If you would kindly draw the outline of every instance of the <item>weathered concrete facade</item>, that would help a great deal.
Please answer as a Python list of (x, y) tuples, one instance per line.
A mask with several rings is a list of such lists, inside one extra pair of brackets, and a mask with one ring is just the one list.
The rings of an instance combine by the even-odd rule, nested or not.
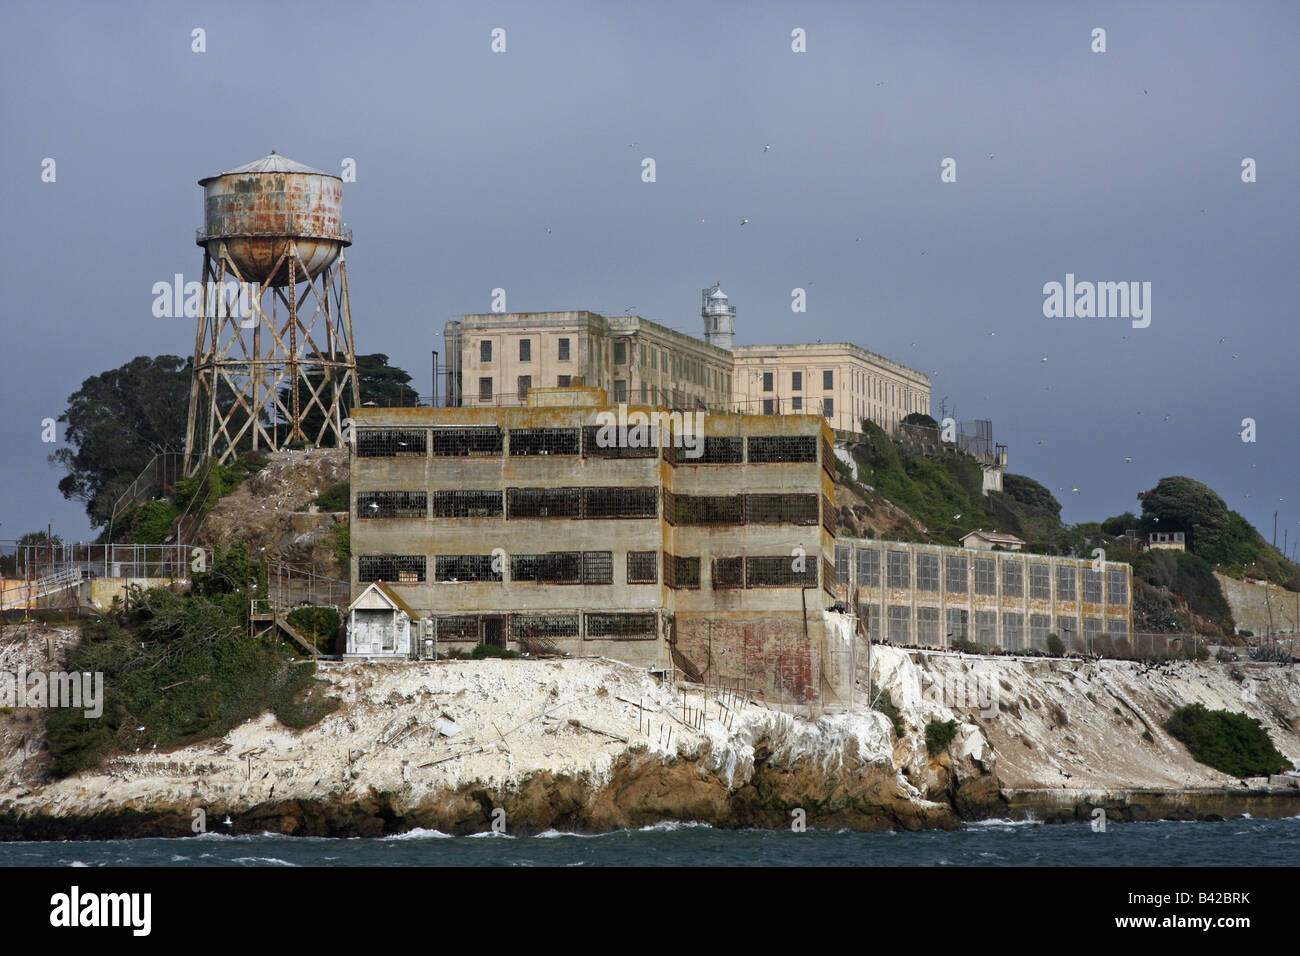
[(865, 539), (838, 539), (835, 546), (840, 598), (847, 600), (856, 592), (859, 613), (872, 639), (898, 644), (948, 648), (960, 641), (1009, 651), (1048, 650), (1048, 635), (1057, 634), (1066, 652), (1088, 653), (1092, 643), (1104, 635), (1118, 641), (1131, 635), (1131, 566), (1122, 563)]
[[(610, 657), (653, 668), (675, 667), (696, 680), (747, 679), (756, 687), (797, 701), (817, 698), (823, 635), (821, 613), (833, 587), (831, 433), (816, 416), (751, 416), (719, 413), (673, 414), (648, 406), (623, 406), (623, 431), (600, 389), (532, 390), (532, 406), (358, 410), (352, 460), (352, 593), (382, 579), (429, 624), (416, 650), (423, 655), (426, 640), (466, 647), (478, 642)], [(660, 427), (638, 431), (638, 414)]]

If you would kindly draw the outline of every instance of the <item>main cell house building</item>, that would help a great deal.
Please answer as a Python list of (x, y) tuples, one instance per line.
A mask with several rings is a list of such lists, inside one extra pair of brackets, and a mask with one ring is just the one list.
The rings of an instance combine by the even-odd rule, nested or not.
[[(354, 595), (381, 581), (421, 618), (412, 656), (425, 657), (482, 643), (534, 653), (605, 656), (703, 681), (746, 681), (751, 688), (797, 703), (821, 699), (826, 640), (822, 609), (834, 599), (832, 435), (821, 415), (773, 416), (671, 411), (650, 405), (610, 406), (601, 388), (530, 388), (524, 407), (359, 408), (352, 437), (351, 580)], [(358, 653), (349, 634), (348, 653)]]

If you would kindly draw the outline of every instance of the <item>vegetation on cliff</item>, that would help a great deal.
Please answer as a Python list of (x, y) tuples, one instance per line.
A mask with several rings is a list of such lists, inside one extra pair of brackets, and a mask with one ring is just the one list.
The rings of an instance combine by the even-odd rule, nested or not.
[(1270, 775), (1290, 767), (1289, 762), (1277, 749), (1259, 721), (1244, 714), (1220, 710), (1209, 710), (1199, 703), (1178, 707), (1165, 724), (1165, 729), (1175, 738), (1185, 744), (1194, 759), (1224, 773), (1239, 777)]
[(112, 754), (185, 744), (222, 735), (241, 722), (270, 710), (287, 726), (304, 727), (313, 724), (340, 704), (324, 694), (326, 683), (314, 677), (315, 664), (291, 662), (287, 647), (271, 638), (250, 636), (246, 617), (254, 583), (264, 588), (264, 574), (238, 545), (219, 557), (211, 571), (197, 576), (189, 594), (160, 588), (134, 593), (126, 605), (84, 623), (81, 641), (67, 659), (67, 670), (104, 674), (103, 714), (88, 720), (81, 709), (51, 710), (45, 720), (53, 774), (63, 776), (94, 766)]

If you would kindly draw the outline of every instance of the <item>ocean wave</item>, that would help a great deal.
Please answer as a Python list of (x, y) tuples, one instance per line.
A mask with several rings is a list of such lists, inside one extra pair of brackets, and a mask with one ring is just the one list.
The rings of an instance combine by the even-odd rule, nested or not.
[(639, 828), (639, 832), (672, 832), (677, 830), (698, 828), (713, 829), (711, 825), (703, 822), (693, 821), (663, 821)]
[(271, 857), (240, 857), (234, 859), (230, 862), (240, 864), (245, 863), (263, 865), (274, 865), (290, 867), (296, 867), (300, 865), (279, 858)]
[(450, 834), (444, 833), (436, 829), (414, 828), (414, 829), (380, 838), (381, 841), (400, 841), (428, 839), (455, 838)]
[(1031, 826), (1043, 826), (1043, 821), (1030, 817), (1022, 820), (1015, 820), (1008, 818), (996, 818), (974, 821), (967, 824), (967, 829)]

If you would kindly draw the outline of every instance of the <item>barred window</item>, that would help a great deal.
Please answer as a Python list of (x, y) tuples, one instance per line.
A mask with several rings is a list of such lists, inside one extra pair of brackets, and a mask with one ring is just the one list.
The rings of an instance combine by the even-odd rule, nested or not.
[(668, 587), (676, 589), (698, 589), (700, 585), (700, 557), (680, 557), (664, 552), (664, 569), (665, 583)]
[(584, 458), (657, 458), (659, 453), (659, 431), (656, 426), (634, 427), (623, 429), (595, 425), (582, 427), (582, 445)]
[(1076, 567), (1069, 565), (1062, 564), (1057, 566), (1057, 601), (1076, 601)]
[(493, 398), (493, 379), (490, 377), (479, 377), (479, 401), (490, 402)]
[(1128, 603), (1128, 585), (1126, 572), (1118, 570), (1109, 570), (1108, 575), (1108, 593), (1107, 602), (1112, 605), (1122, 605)]
[(939, 555), (928, 553), (917, 553), (916, 558), (916, 586), (919, 591), (935, 592), (939, 591), (940, 566)]
[(580, 618), (578, 614), (511, 614), (508, 620), (508, 631), (510, 640), (526, 644), (539, 639), (547, 640), (568, 639), (580, 637)]
[(996, 568), (996, 561), (992, 558), (977, 558), (974, 561), (975, 593), (981, 595), (997, 595)]
[(834, 552), (835, 566), (837, 581), (842, 585), (847, 586), (849, 582), (850, 560), (851, 548), (846, 545), (836, 545)]
[(582, 552), (547, 552), (549, 553), (517, 554), (511, 556), (511, 581), (560, 584), (577, 584), (581, 582), (582, 568)]
[(427, 442), (427, 431), (422, 429), (416, 430), (381, 428), (358, 428), (356, 434), (356, 453), (358, 457), (422, 457), (426, 454)]
[(583, 518), (592, 519), (652, 518), (658, 515), (658, 488), (652, 487), (591, 487), (583, 489)]
[(1057, 635), (1064, 640), (1074, 637), (1078, 632), (1078, 619), (1070, 617), (1057, 617)]
[(492, 360), (492, 344), (491, 340), (480, 340), (480, 363), (490, 363)]
[(748, 523), (765, 524), (792, 524), (808, 526), (815, 526), (818, 522), (818, 496), (814, 494), (751, 494), (745, 496), (744, 518)]
[(997, 613), (993, 611), (977, 611), (975, 613), (975, 622), (976, 642), (983, 647), (991, 647), (997, 644)]
[(580, 448), (579, 428), (527, 428), (510, 430), (509, 448), (511, 457), (526, 456), (578, 456)]
[(967, 557), (963, 555), (947, 555), (945, 563), (945, 592), (953, 594), (966, 594), (968, 590), (968, 570)]
[(502, 517), (502, 491), (454, 490), (454, 491), (433, 491), (431, 515), (436, 518), (486, 517)]
[(879, 641), (882, 636), (882, 622), (879, 604), (862, 602), (859, 605), (859, 615), (863, 622), (863, 626), (869, 640)]
[(656, 639), (657, 635), (656, 615), (652, 613), (586, 613), (585, 618), (587, 639), (638, 640)]
[(910, 557), (909, 552), (890, 550), (887, 555), (887, 587), (892, 588), (907, 588), (911, 586)]
[(1047, 650), (1047, 637), (1051, 629), (1051, 619), (1049, 615), (1041, 614), (1032, 614), (1030, 618), (1030, 633), (1031, 645), (1035, 650)]
[[(942, 646), (940, 627), (939, 609), (936, 607), (920, 606), (916, 608), (917, 622), (917, 644), (929, 646)], [(936, 573), (936, 587), (937, 585), (937, 571)]]
[(718, 437), (704, 436), (702, 454), (696, 458), (686, 458), (683, 463), (688, 464), (737, 464), (743, 462), (743, 440), (738, 437)]
[(378, 554), (380, 555), (358, 555), (358, 580), (362, 582), (373, 582), (378, 581), (404, 583), (426, 581), (426, 556), (420, 555)]
[(691, 496), (666, 494), (666, 510), (670, 516), (670, 522), (677, 525), (732, 524), (744, 524), (744, 497), (740, 495), (718, 496)]
[(1029, 576), (1030, 598), (1037, 600), (1051, 600), (1050, 570), (1047, 564), (1040, 562), (1034, 562), (1029, 565)]
[(1100, 603), (1102, 599), (1102, 575), (1101, 571), (1089, 569), (1083, 569), (1083, 601), (1090, 603)]
[(503, 450), (503, 431), (496, 427), (477, 427), (473, 428), (433, 428), (431, 445), (433, 457), (493, 457), (501, 455)]
[(417, 492), (395, 491), (378, 491), (374, 492), (358, 492), (355, 500), (358, 519), (385, 518), (424, 518), (427, 510), (427, 493), (422, 491)]
[(1102, 634), (1102, 619), (1093, 617), (1085, 617), (1083, 620), (1083, 634), (1085, 639), (1094, 640)]
[(569, 338), (559, 338), (557, 341), (557, 359), (561, 361), (565, 361), (570, 359), (570, 342)]
[(954, 642), (967, 640), (968, 636), (969, 611), (963, 609), (948, 608), (947, 613), (947, 638), (950, 645)]
[(439, 641), (454, 641), (479, 642), (479, 618), (475, 615), (456, 615), (454, 616), (438, 616), (434, 618), (434, 628)]
[(1107, 619), (1107, 632), (1115, 637), (1127, 637), (1128, 633), (1128, 623), (1127, 619), (1121, 618), (1111, 618)]
[(735, 589), (744, 587), (744, 557), (721, 557), (712, 559), (711, 566), (711, 572), (712, 588), (717, 589)]
[(494, 570), (494, 556), (490, 554), (483, 555), (473, 554), (450, 554), (435, 556), (435, 580), (445, 582), (503, 581), (503, 570)]
[(881, 562), (880, 551), (875, 548), (859, 548), (856, 556), (857, 564), (857, 583), (859, 587), (878, 587), (880, 583), (880, 566)]
[(529, 390), (532, 386), (532, 375), (522, 375), (517, 377), (517, 397), (520, 402), (526, 402)]
[(627, 556), (627, 580), (628, 584), (639, 583), (649, 583), (654, 584), (658, 582), (657, 563), (657, 551), (628, 551)]
[(751, 556), (746, 558), (746, 587), (812, 587), (818, 584), (817, 559), (806, 557), (800, 560), (787, 555), (776, 556)]
[(1002, 624), (1003, 628), (1003, 646), (1009, 650), (1016, 651), (1024, 649), (1023, 645), (1024, 637), (1024, 618), (1023, 614), (1011, 612), (1004, 612)]
[(748, 458), (751, 463), (794, 462), (817, 462), (817, 436), (751, 436), (748, 440)]
[(1002, 566), (1002, 593), (1004, 597), (1019, 598), (1024, 596), (1024, 566), (1022, 561), (1018, 560), (1004, 559)]
[(507, 518), (581, 518), (582, 510), (582, 488), (508, 488), (507, 493)]
[(890, 606), (887, 612), (887, 639), (889, 643), (898, 644), (907, 644), (911, 642), (910, 635), (911, 611), (910, 607)]
[(605, 585), (612, 584), (612, 551), (587, 551), (582, 553), (582, 579), (584, 585)]
[(519, 361), (526, 362), (531, 360), (531, 343), (530, 339), (519, 339)]

